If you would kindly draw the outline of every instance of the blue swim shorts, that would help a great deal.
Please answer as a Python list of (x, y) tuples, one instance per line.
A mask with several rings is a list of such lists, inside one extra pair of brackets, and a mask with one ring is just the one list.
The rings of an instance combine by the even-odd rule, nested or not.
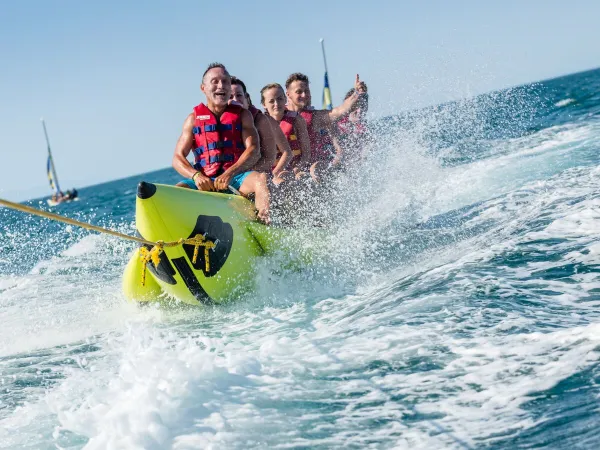
[[(243, 172), (236, 175), (232, 178), (230, 182), (230, 186), (237, 190), (239, 190), (245, 179), (252, 171), (246, 171), (248, 172)], [(192, 189), (197, 190), (197, 187), (192, 179), (184, 179), (179, 182), (184, 183)], [(216, 177), (211, 177), (211, 180), (215, 180)]]

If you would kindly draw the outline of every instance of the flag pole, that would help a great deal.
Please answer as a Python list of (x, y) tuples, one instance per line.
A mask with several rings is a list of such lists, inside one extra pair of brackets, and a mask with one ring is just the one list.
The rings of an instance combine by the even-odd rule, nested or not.
[(325, 49), (324, 44), (324, 39), (320, 37), (320, 41), (322, 49), (323, 60), (324, 62), (325, 72), (328, 72), (326, 57)]
[(324, 39), (320, 38), (321, 45), (324, 64), (325, 70), (324, 82), (323, 97), (323, 108), (328, 110), (332, 110), (333, 106), (332, 105), (332, 101), (331, 90), (329, 85), (328, 74), (328, 70), (325, 51), (324, 43)]

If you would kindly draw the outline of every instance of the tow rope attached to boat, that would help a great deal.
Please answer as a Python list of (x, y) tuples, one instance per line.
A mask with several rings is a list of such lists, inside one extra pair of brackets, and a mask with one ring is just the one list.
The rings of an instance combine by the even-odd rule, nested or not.
[(198, 234), (188, 239), (180, 238), (178, 241), (166, 242), (160, 240), (155, 242), (147, 240), (83, 222), (56, 214), (34, 208), (21, 204), (2, 199), (0, 199), (0, 205), (16, 210), (63, 223), (108, 235), (150, 246), (152, 247), (149, 251), (146, 247), (140, 247), (140, 258), (142, 261), (142, 271), (141, 282), (143, 287), (145, 284), (146, 266), (151, 260), (156, 268), (160, 262), (160, 255), (166, 247), (174, 247), (185, 244), (194, 246), (194, 250), (192, 262), (196, 263), (200, 247), (204, 247), (205, 269), (208, 273), (210, 269), (209, 250), (215, 248), (216, 244), (206, 239), (204, 235)]

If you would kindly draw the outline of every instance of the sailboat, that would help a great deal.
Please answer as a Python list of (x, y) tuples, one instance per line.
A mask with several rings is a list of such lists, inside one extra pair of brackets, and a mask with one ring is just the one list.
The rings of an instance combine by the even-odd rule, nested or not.
[(62, 192), (60, 188), (52, 154), (47, 131), (44, 119), (41, 119), (47, 145), (48, 154), (47, 163), (47, 174), (52, 193), (51, 198), (47, 200), (48, 206), (55, 206), (64, 202), (69, 202), (73, 200), (78, 200), (78, 193), (76, 189), (69, 190), (65, 193)]

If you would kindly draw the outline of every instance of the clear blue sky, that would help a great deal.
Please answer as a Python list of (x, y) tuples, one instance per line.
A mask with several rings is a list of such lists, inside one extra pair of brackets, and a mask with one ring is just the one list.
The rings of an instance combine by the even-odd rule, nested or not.
[(318, 38), (325, 38), (334, 104), (339, 103), (357, 72), (369, 85), (373, 114), (377, 116), (600, 66), (600, 2), (596, 1), (400, 1), (313, 1), (291, 2), (249, 1), (209, 2), (205, 1), (145, 2), (30, 1), (24, 0), (0, 2), (0, 197), (20, 200), (49, 194), (45, 171), (46, 149), (39, 117), (45, 117), (62, 188), (80, 187), (169, 166), (182, 122), (193, 106), (203, 100), (199, 88), (200, 76), (209, 62), (220, 61), (247, 84), (255, 102), (262, 85), (275, 81), (282, 83), (290, 72), (301, 71), (310, 76), (315, 99), (320, 99), (323, 69)]

